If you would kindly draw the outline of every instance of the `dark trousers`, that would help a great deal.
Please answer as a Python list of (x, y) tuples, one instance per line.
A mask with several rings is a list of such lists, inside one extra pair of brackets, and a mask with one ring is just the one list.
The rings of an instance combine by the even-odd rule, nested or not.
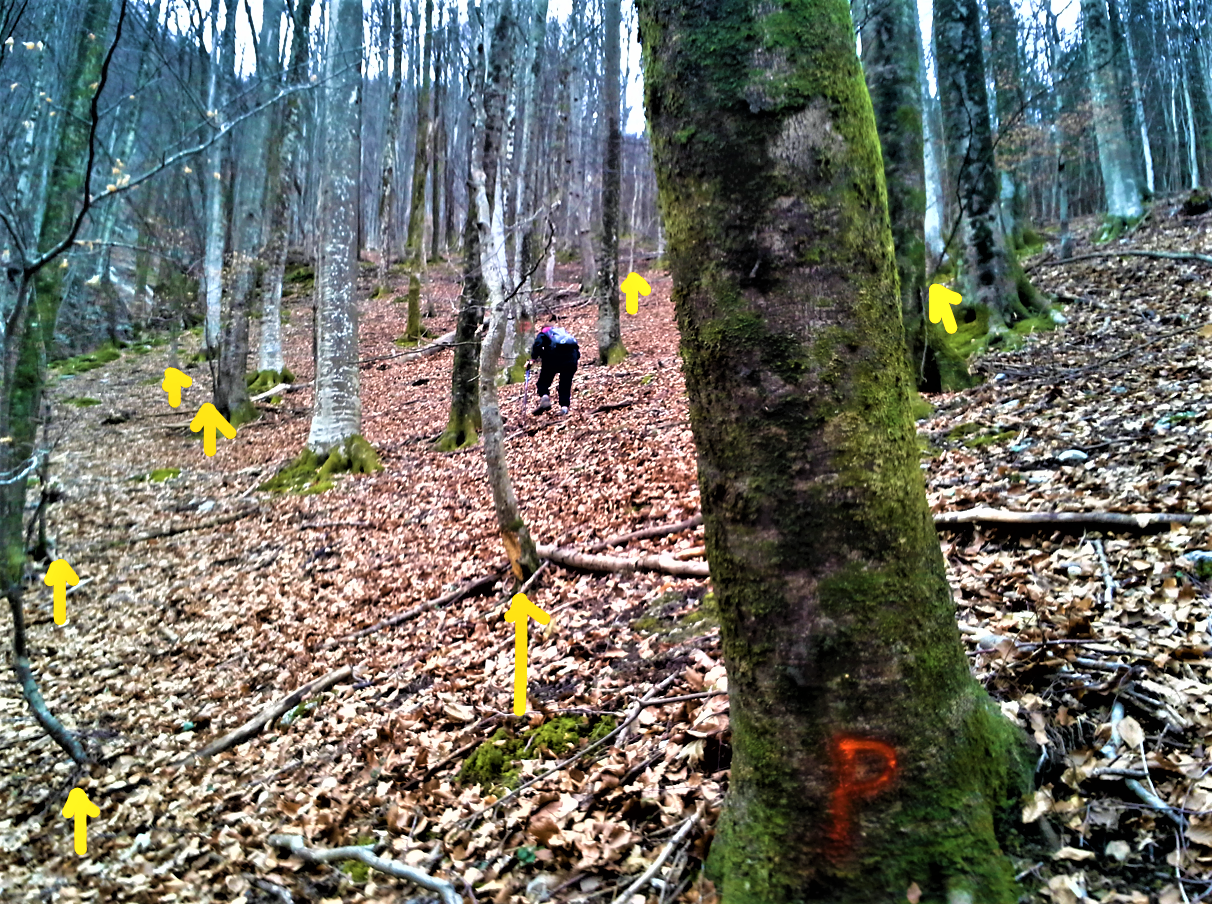
[(537, 392), (540, 397), (548, 394), (553, 380), (559, 376), (558, 391), (559, 403), (561, 407), (569, 407), (572, 380), (577, 368), (580, 354), (578, 345), (554, 345), (543, 354), (541, 370), (537, 384)]

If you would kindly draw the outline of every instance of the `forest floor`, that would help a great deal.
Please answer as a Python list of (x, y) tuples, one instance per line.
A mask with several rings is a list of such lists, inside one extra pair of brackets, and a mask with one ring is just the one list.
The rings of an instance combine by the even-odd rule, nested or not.
[[(32, 720), (13, 680), (0, 681), (0, 899), (18, 901), (431, 901), (436, 895), (350, 859), (315, 865), (270, 845), (272, 833), (301, 834), (314, 850), (355, 843), (447, 881), (469, 902), (610, 901), (665, 857), (636, 901), (715, 901), (697, 869), (729, 779), (728, 685), (707, 580), (639, 573), (589, 574), (548, 566), (526, 592), (553, 620), (531, 630), (528, 720), (512, 718), (514, 628), (502, 618), (511, 597), (480, 451), (432, 452), (447, 417), (450, 351), (414, 358), (392, 342), (404, 329), (404, 308), (389, 297), (370, 300), (372, 267), (360, 281), (364, 433), (381, 455), (382, 473), (340, 479), (334, 491), (308, 496), (262, 494), (257, 488), (305, 444), (311, 390), (292, 391), (207, 459), (187, 423), (206, 396), (205, 364), (175, 411), (159, 387), (169, 357), (161, 345), (52, 384), (58, 442), (51, 466), (64, 498), (50, 509), (49, 533), (82, 582), (68, 597), (67, 625), (56, 628), (41, 570), (32, 571), (26, 602), (32, 658), (48, 703), (99, 757), (100, 765), (78, 772)], [(1163, 523), (1161, 530), (968, 526), (940, 532), (972, 667), (1004, 709), (1042, 744), (1039, 791), (1023, 818), (1049, 820), (1061, 849), (1017, 862), (1030, 900), (1178, 903), (1212, 896), (1212, 741), (1209, 566), (1195, 552), (1212, 549), (1206, 525)], [(983, 506), (1024, 511), (1212, 514), (1206, 471), (1212, 426), (1212, 267), (1203, 262), (1107, 257), (1034, 269), (1039, 287), (1067, 298), (1062, 326), (976, 363), (990, 379), (970, 391), (931, 398), (936, 412), (918, 424), (930, 502), (937, 514)], [(569, 417), (522, 417), (522, 386), (502, 386), (513, 483), (535, 539), (584, 550), (605, 539), (698, 514), (695, 466), (667, 274), (640, 268), (654, 289), (622, 327), (630, 357), (611, 370), (592, 365), (594, 311), (569, 290), (546, 295), (585, 350)], [(1212, 251), (1212, 218), (1180, 218), (1163, 208), (1117, 248)], [(348, 665), (353, 672), (216, 757), (190, 757), (305, 684)], [(311, 302), (305, 282), (287, 300), (287, 363), (301, 383), (311, 379)], [(622, 558), (657, 552), (700, 561), (701, 527), (606, 550)], [(88, 856), (76, 856), (63, 807), (69, 789), (83, 787), (102, 813), (88, 824)], [(453, 328), (457, 272), (437, 264), (426, 288), (439, 313), (427, 325), (436, 336)], [(623, 736), (592, 746), (639, 709)], [(350, 637), (402, 612), (400, 623)]]

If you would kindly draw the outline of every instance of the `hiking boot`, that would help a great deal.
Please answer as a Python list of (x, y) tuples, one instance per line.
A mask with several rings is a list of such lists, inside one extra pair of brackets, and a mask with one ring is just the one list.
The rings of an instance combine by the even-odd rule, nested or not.
[(565, 416), (569, 414), (569, 408), (562, 406), (560, 409), (560, 415)]
[(540, 414), (552, 408), (552, 402), (549, 395), (543, 395), (540, 399), (538, 405), (531, 414), (535, 415)]

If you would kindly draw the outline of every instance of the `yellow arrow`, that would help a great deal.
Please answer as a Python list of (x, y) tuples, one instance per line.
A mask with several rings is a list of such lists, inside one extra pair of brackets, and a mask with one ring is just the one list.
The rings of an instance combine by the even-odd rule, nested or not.
[(68, 798), (62, 812), (63, 818), (74, 819), (74, 842), (75, 852), (79, 855), (87, 854), (87, 819), (99, 817), (100, 813), (99, 807), (91, 802), (86, 792), (80, 788), (73, 788), (69, 793)]
[(945, 330), (949, 333), (956, 333), (957, 327), (952, 306), (962, 303), (962, 295), (938, 284), (932, 284), (929, 289), (928, 301), (929, 305), (929, 319), (931, 323), (943, 323)]
[(550, 615), (536, 606), (521, 592), (513, 596), (509, 610), (504, 615), (505, 620), (515, 623), (515, 668), (514, 691), (514, 714), (521, 717), (526, 711), (528, 628), (528, 618), (532, 617), (541, 624), (545, 625), (550, 622)]
[(226, 438), (231, 439), (236, 436), (236, 429), (225, 419), (214, 405), (210, 402), (203, 404), (190, 424), (190, 428), (192, 432), (204, 431), (203, 435), (204, 443), (204, 453), (208, 456), (215, 456), (217, 449), (216, 431), (221, 432)]
[(181, 389), (192, 386), (192, 378), (176, 368), (170, 367), (165, 369), (162, 389), (168, 393), (168, 399), (170, 406), (174, 408), (179, 407), (181, 400)]
[(53, 617), (56, 624), (61, 626), (65, 624), (66, 618), (66, 587), (69, 583), (74, 586), (79, 582), (79, 578), (66, 560), (60, 558), (53, 561), (49, 567), (44, 579), (45, 585), (53, 587)]
[(620, 286), (626, 297), (626, 309), (628, 314), (635, 316), (638, 312), (638, 302), (637, 293), (646, 297), (651, 293), (651, 288), (647, 281), (635, 272), (630, 272)]

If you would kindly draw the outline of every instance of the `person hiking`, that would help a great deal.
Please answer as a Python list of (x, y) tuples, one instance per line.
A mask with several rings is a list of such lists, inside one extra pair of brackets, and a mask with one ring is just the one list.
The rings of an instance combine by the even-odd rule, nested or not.
[(572, 380), (577, 368), (580, 355), (579, 345), (574, 337), (561, 327), (552, 322), (543, 327), (535, 338), (527, 368), (536, 360), (540, 360), (542, 365), (537, 384), (537, 392), (540, 397), (538, 406), (532, 413), (536, 415), (553, 408), (549, 393), (552, 382), (558, 376), (558, 395), (561, 416), (569, 413)]

